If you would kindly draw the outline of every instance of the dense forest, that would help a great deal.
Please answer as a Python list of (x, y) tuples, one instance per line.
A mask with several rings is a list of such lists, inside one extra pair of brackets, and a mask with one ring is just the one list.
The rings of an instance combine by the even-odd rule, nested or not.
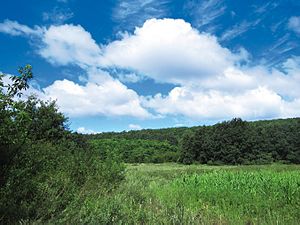
[(101, 139), (91, 140), (90, 142), (95, 149), (97, 149), (100, 154), (100, 157), (104, 159), (111, 157), (113, 155), (114, 158), (119, 158), (119, 160), (128, 163), (155, 163), (172, 162), (176, 162), (179, 158), (179, 150), (176, 145), (172, 145), (165, 141), (146, 140), (138, 139), (118, 139)]
[(172, 128), (154, 129), (132, 130), (130, 131), (116, 132), (108, 132), (93, 134), (85, 135), (89, 139), (116, 139), (137, 140), (137, 139), (144, 140), (166, 141), (170, 144), (179, 146), (180, 141), (183, 133), (187, 131), (188, 130), (193, 130), (197, 129), (197, 127), (193, 127), (189, 128), (185, 127), (180, 127), (176, 128)]
[[(122, 159), (126, 162), (169, 162), (169, 161), (186, 163), (223, 164), (262, 164), (275, 162), (290, 163), (300, 163), (300, 118), (280, 119), (250, 122), (244, 121), (239, 118), (235, 118), (230, 121), (221, 122), (212, 126), (200, 126), (188, 128), (184, 127), (180, 128), (169, 128), (153, 130), (151, 129), (136, 131), (112, 132), (88, 135), (87, 136), (95, 146), (99, 146), (100, 151), (112, 151), (112, 145), (115, 152), (119, 152)], [(133, 156), (131, 158), (123, 155), (125, 154)], [(155, 156), (152, 158), (146, 156), (148, 155)], [(168, 142), (168, 148), (165, 147)]]

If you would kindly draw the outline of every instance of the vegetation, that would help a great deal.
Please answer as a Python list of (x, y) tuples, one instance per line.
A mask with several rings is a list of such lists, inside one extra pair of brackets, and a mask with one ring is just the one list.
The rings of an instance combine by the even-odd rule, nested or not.
[(258, 166), (217, 166), (195, 165), (161, 164), (144, 164), (140, 165), (130, 165), (127, 174), (127, 179), (124, 185), (120, 188), (119, 197), (123, 199), (121, 203), (124, 209), (127, 213), (125, 218), (120, 221), (129, 221), (130, 224), (177, 224), (298, 224), (300, 217), (300, 181), (299, 166), (280, 165)]
[(100, 155), (103, 159), (108, 158), (112, 155), (119, 158), (122, 161), (129, 163), (151, 163), (173, 162), (179, 160), (179, 151), (177, 147), (168, 143), (169, 142), (163, 141), (144, 140), (136, 139), (138, 140), (130, 139), (129, 140), (123, 139), (97, 139), (91, 141), (93, 147), (99, 151)]
[[(214, 125), (189, 128), (177, 128), (85, 135), (69, 132), (67, 125), (68, 119), (60, 113), (54, 101), (43, 101), (34, 96), (24, 96), (24, 90), (28, 89), (28, 81), (33, 77), (31, 67), (27, 66), (19, 69), (20, 76), (11, 77), (9, 84), (4, 83), (4, 75), (0, 75), (0, 158), (1, 162), (0, 185), (0, 224), (297, 224), (300, 220), (300, 180), (299, 165), (286, 165), (300, 162), (300, 118), (280, 120), (249, 122), (235, 119)], [(239, 164), (265, 164), (273, 163), (269, 165), (234, 165)], [(193, 165), (176, 164), (169, 162), (180, 162)], [(225, 166), (216, 166), (212, 164), (229, 164)]]
[(21, 93), (28, 88), (28, 80), (32, 78), (32, 73), (30, 65), (19, 69), (20, 76), (11, 77), (11, 84), (3, 83), (3, 75), (0, 76), (0, 157), (1, 161), (0, 212), (0, 223), (5, 224), (15, 223), (19, 221), (38, 221), (42, 223), (56, 218), (59, 222), (63, 213), (62, 222), (66, 217), (65, 213), (77, 213), (81, 210), (80, 205), (91, 192), (97, 196), (106, 195), (113, 190), (124, 177), (124, 166), (111, 158), (106, 160), (101, 160), (98, 153), (91, 148), (84, 138), (68, 131), (66, 126), (67, 118), (58, 111), (55, 102), (44, 102), (33, 96), (26, 98)]
[(195, 127), (191, 128), (183, 127), (179, 127), (177, 128), (173, 128), (153, 129), (135, 130), (119, 132), (107, 132), (95, 134), (91, 134), (85, 136), (88, 138), (93, 140), (96, 139), (96, 140), (103, 139), (113, 139), (140, 140), (146, 140), (165, 141), (172, 145), (174, 145), (178, 146), (180, 143), (181, 138), (183, 133), (187, 131), (188, 130), (193, 130), (197, 128)]
[(213, 126), (205, 127), (200, 127), (194, 132), (186, 134), (183, 138), (182, 144), (181, 161), (185, 163), (189, 163), (196, 162), (208, 164), (263, 164), (281, 161), (287, 163), (300, 163), (300, 118), (293, 119), (266, 121), (261, 121), (253, 123), (246, 122), (239, 119), (234, 119), (230, 121), (217, 124)]
[(37, 224), (46, 222), (50, 224), (168, 224), (280, 224), (285, 225), (298, 224), (300, 217), (300, 181), (299, 166), (285, 165), (253, 166), (216, 166), (194, 165), (162, 164), (127, 164), (126, 177), (122, 184), (109, 193), (99, 194), (98, 189), (88, 189), (82, 197), (82, 193), (70, 203), (67, 208), (60, 213), (43, 221), (38, 220), (26, 221)]
[[(154, 130), (149, 130), (133, 131), (117, 133), (112, 132), (90, 135), (86, 135), (86, 138), (90, 140), (99, 151), (117, 151), (125, 162), (150, 162), (154, 163), (161, 162), (181, 162), (186, 164), (197, 163), (217, 165), (218, 164), (266, 164), (275, 162), (290, 163), (300, 163), (300, 118), (272, 120), (266, 121), (247, 122), (237, 118), (210, 126), (201, 126), (189, 128), (173, 128)], [(129, 155), (124, 157), (123, 154)]]

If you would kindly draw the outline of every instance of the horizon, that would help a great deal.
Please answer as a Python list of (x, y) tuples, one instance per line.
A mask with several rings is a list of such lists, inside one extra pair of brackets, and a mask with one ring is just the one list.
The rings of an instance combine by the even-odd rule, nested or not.
[[(69, 118), (71, 130), (82, 133), (122, 132), (120, 131), (211, 125), (237, 117), (247, 121), (295, 118), (300, 116), (300, 3), (295, 0), (280, 0), (232, 2), (228, 0), (185, 0), (143, 1), (139, 0), (95, 1), (58, 0), (37, 3), (33, 1), (21, 2), (13, 1), (3, 1), (0, 11), (0, 40), (1, 62), (0, 73), (17, 75), (18, 66), (29, 64), (33, 66), (34, 79), (30, 82), (29, 92), (36, 94), (39, 98), (56, 100), (60, 110)], [(16, 5), (23, 10), (21, 14), (16, 9)]]
[[(213, 124), (207, 125), (202, 125), (184, 126), (169, 127), (153, 128), (148, 128), (136, 129), (132, 129), (116, 131), (108, 131), (89, 133), (84, 133), (76, 131), (77, 133), (85, 135), (93, 135), (109, 133), (121, 133), (126, 132), (124, 133), (131, 132), (136, 132), (148, 130), (162, 130), (167, 129), (186, 128), (190, 128), (208, 126), (214, 126), (221, 123), (233, 121), (231, 120), (235, 119), (242, 119), (240, 118), (233, 118), (230, 120), (225, 120), (217, 122)], [(241, 120), (248, 123), (262, 122), (266, 122), (266, 121), (270, 122), (280, 120), (289, 120), (300, 119), (300, 117), (291, 117), (287, 118), (280, 118), (274, 119), (256, 120)]]

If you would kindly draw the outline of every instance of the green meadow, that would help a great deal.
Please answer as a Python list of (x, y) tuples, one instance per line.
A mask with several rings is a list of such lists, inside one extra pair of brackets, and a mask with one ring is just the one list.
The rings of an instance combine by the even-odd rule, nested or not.
[[(98, 198), (89, 199), (82, 203), (82, 211), (73, 217), (68, 219), (68, 221), (87, 223), (116, 224), (284, 224), (299, 224), (300, 218), (300, 166), (292, 165), (281, 165), (277, 164), (264, 166), (216, 166), (194, 165), (164, 164), (128, 164), (126, 168), (126, 176), (122, 184), (114, 191)], [(84, 210), (89, 213), (83, 214)]]
[(122, 200), (125, 214), (131, 215), (122, 222), (132, 223), (165, 224), (299, 224), (300, 218), (300, 179), (299, 166), (274, 165), (264, 166), (209, 166), (197, 165), (185, 166), (174, 164), (162, 164), (158, 165), (150, 164), (141, 164), (137, 165), (129, 165), (127, 171), (126, 180), (118, 195)]

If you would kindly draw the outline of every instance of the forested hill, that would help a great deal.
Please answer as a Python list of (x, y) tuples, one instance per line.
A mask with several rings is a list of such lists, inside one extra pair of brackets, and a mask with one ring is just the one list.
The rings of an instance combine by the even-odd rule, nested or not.
[(182, 136), (182, 134), (186, 132), (188, 130), (193, 130), (197, 129), (197, 127), (193, 127), (189, 128), (185, 127), (177, 127), (175, 128), (151, 129), (136, 130), (119, 132), (107, 132), (95, 134), (85, 135), (90, 139), (125, 139), (130, 140), (134, 139), (147, 140), (166, 141), (173, 145), (175, 145), (179, 144), (179, 141)]
[(189, 128), (185, 127), (179, 128), (151, 129), (135, 131), (121, 132), (112, 132), (89, 135), (85, 135), (90, 141), (100, 151), (102, 156), (113, 153), (120, 156), (125, 162), (160, 162), (173, 161), (186, 163), (225, 164), (262, 164), (274, 162), (296, 163), (300, 163), (300, 118), (281, 119), (250, 122), (235, 118), (229, 121), (225, 121), (211, 126), (198, 126)]
[[(200, 128), (205, 127), (217, 127), (222, 124), (227, 123), (227, 121), (223, 121), (225, 122), (220, 123), (210, 126), (205, 126), (183, 127), (168, 128), (156, 129), (150, 129), (136, 130), (117, 132), (105, 132), (96, 134), (92, 134), (84, 135), (89, 139), (121, 139), (134, 140), (132, 139), (149, 140), (166, 141), (170, 144), (174, 145), (178, 145), (181, 139), (186, 132), (193, 132)], [(251, 126), (259, 127), (264, 128), (269, 128), (273, 127), (275, 129), (281, 129), (286, 128), (293, 124), (300, 123), (300, 118), (289, 118), (287, 119), (282, 119), (264, 120), (249, 122), (244, 121)]]

